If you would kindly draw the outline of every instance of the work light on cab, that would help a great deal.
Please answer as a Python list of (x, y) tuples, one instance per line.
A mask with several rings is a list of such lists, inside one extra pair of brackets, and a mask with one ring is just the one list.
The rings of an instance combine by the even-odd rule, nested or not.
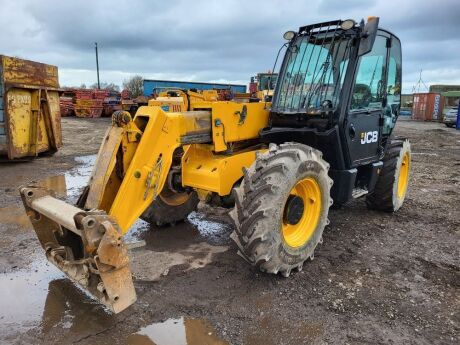
[(348, 30), (354, 27), (356, 23), (355, 21), (351, 19), (348, 19), (341, 22), (340, 27), (344, 30)]
[(288, 31), (284, 33), (283, 38), (288, 41), (292, 40), (295, 36), (295, 32), (293, 31)]

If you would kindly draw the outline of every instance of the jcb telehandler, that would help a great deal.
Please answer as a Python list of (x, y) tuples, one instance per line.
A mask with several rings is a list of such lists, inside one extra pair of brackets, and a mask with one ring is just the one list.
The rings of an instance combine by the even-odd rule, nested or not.
[(102, 143), (89, 184), (75, 206), (55, 198), (52, 192), (34, 185), (25, 186), (20, 190), (25, 207), (48, 259), (84, 288), (115, 312), (120, 312), (136, 300), (127, 254), (122, 237), (139, 217), (155, 224), (173, 223), (184, 218), (197, 207), (199, 195), (221, 200), (222, 204), (234, 208), (231, 212), (235, 227), (232, 237), (237, 244), (241, 255), (251, 264), (263, 271), (288, 276), (294, 270), (300, 270), (307, 259), (312, 258), (328, 220), (329, 209), (333, 202), (338, 205), (365, 195), (368, 208), (392, 212), (399, 209), (404, 201), (408, 184), (411, 158), (410, 146), (408, 140), (394, 139), (391, 134), (400, 108), (401, 70), (401, 43), (395, 35), (378, 27), (378, 18), (370, 17), (367, 22), (358, 24), (351, 20), (338, 20), (300, 27), (297, 32), (290, 31), (285, 34), (286, 48), (272, 102), (239, 103), (230, 101), (210, 101), (194, 102), (194, 111), (167, 111), (156, 105), (140, 107), (133, 119), (128, 112), (119, 111), (113, 115), (113, 122)]

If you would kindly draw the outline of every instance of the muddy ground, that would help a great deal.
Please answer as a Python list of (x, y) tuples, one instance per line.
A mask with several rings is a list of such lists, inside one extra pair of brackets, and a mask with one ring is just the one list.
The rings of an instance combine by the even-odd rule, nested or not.
[(17, 190), (18, 186), (33, 179), (58, 190), (61, 196), (74, 201), (89, 175), (100, 141), (110, 121), (106, 119), (92, 120), (65, 118), (63, 122), (64, 147), (56, 155), (22, 163), (0, 165), (0, 344), (148, 344), (165, 345), (238, 344), (261, 345), (284, 344), (458, 344), (460, 331), (460, 132), (435, 123), (423, 123), (400, 120), (395, 131), (411, 140), (413, 155), (412, 176), (406, 202), (400, 211), (393, 215), (367, 210), (363, 200), (358, 200), (330, 213), (331, 224), (325, 230), (324, 243), (317, 249), (314, 260), (305, 264), (304, 270), (287, 278), (263, 274), (249, 267), (236, 253), (236, 247), (229, 238), (232, 229), (224, 210), (211, 210), (203, 205), (188, 221), (171, 228), (152, 228), (139, 220), (128, 235), (126, 241), (146, 240), (146, 245), (130, 251), (138, 302), (121, 314), (113, 315), (83, 293), (46, 261), (30, 224), (23, 212)]

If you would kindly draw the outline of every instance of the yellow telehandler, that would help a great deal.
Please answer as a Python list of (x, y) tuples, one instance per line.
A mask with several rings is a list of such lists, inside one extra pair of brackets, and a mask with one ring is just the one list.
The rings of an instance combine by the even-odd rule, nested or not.
[(271, 101), (273, 96), (274, 88), (274, 84), (275, 86), (278, 77), (278, 73), (274, 73), (270, 72), (264, 73), (258, 73), (256, 76), (252, 77), (249, 86), (251, 96), (257, 98), (261, 100), (266, 101), (266, 100)]
[(89, 183), (75, 206), (54, 197), (53, 192), (34, 185), (23, 186), (20, 191), (25, 207), (48, 259), (81, 286), (115, 312), (120, 312), (136, 301), (136, 296), (122, 237), (139, 217), (155, 224), (173, 223), (186, 218), (188, 214), (196, 209), (200, 195), (206, 194), (224, 200), (222, 204), (232, 208), (230, 214), (234, 222), (233, 238), (241, 256), (264, 272), (288, 276), (293, 270), (301, 270), (306, 260), (312, 258), (328, 222), (328, 214), (331, 203), (342, 204), (354, 198), (365, 197), (369, 208), (392, 212), (400, 208), (404, 200), (409, 180), (411, 156), (409, 141), (391, 136), (399, 111), (401, 76), (401, 43), (394, 34), (378, 27), (379, 18), (370, 16), (367, 21), (337, 20), (304, 26), (285, 33), (285, 52), (272, 101), (241, 103), (230, 101), (201, 100), (194, 103), (193, 110), (169, 107), (164, 103), (140, 107), (133, 119), (128, 112), (117, 111), (101, 145)]

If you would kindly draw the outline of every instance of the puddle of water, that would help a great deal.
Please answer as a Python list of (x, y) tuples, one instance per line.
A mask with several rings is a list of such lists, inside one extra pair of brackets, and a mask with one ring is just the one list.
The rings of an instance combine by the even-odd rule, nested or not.
[(211, 325), (206, 321), (202, 319), (184, 318), (178, 319), (170, 319), (161, 323), (157, 323), (141, 328), (138, 332), (133, 334), (128, 337), (127, 342), (130, 345), (229, 345), (226, 341), (221, 340), (216, 334)]
[(58, 197), (64, 197), (70, 202), (76, 201), (82, 189), (87, 185), (96, 159), (96, 155), (91, 155), (87, 156), (76, 157), (75, 160), (79, 165), (62, 175), (52, 176), (38, 181), (39, 185), (49, 189), (55, 191)]
[(72, 202), (78, 198), (82, 189), (87, 185), (96, 159), (96, 155), (76, 157), (75, 160), (79, 165), (61, 175), (51, 176), (37, 181), (37, 184), (41, 186), (54, 191), (58, 197), (66, 198), (70, 202)]
[(139, 218), (123, 238), (127, 241), (145, 240), (148, 246), (153, 246), (157, 249), (165, 249), (176, 248), (178, 243), (183, 242), (189, 243), (194, 240), (195, 242), (204, 241), (213, 245), (223, 245), (228, 244), (228, 239), (233, 227), (225, 222), (207, 219), (205, 214), (197, 211), (190, 214), (185, 222), (180, 222), (173, 226), (158, 227), (152, 226)]
[(0, 208), (0, 224), (15, 225), (20, 228), (27, 229), (31, 229), (32, 227), (29, 218), (25, 212), (23, 205), (11, 205), (6, 207)]
[[(49, 177), (36, 182), (38, 185), (54, 191), (57, 197), (65, 198), (70, 202), (75, 202), (77, 199), (82, 189), (88, 182), (96, 157), (95, 155), (74, 158), (79, 165), (64, 174)], [(11, 205), (6, 207), (0, 208), (0, 224), (16, 225), (17, 227), (25, 229), (32, 229), (32, 226), (28, 217), (22, 205)]]
[(34, 326), (41, 317), (43, 313), (43, 308), (47, 298), (48, 288), (50, 280), (64, 277), (64, 274), (45, 260), (37, 260), (30, 268), (0, 275), (0, 312), (0, 327), (1, 333), (7, 332), (9, 328), (14, 327), (19, 330), (23, 330)]
[(229, 235), (232, 229), (228, 224), (216, 221), (206, 219), (204, 214), (197, 212), (192, 212), (184, 222), (180, 222), (173, 226), (158, 227), (152, 226), (148, 223), (139, 219), (126, 234), (124, 238), (128, 241), (145, 240), (149, 249), (156, 250), (170, 250), (182, 246), (186, 246), (192, 243), (202, 242), (206, 242), (212, 245), (219, 245), (228, 244)]
[[(101, 305), (89, 298), (56, 268), (41, 257), (28, 268), (10, 273), (0, 274), (0, 340), (13, 338), (39, 325), (43, 333), (64, 329), (68, 332), (80, 336), (101, 330), (116, 322), (116, 316), (107, 313)], [(130, 251), (134, 276), (143, 279), (155, 280), (162, 276), (167, 275), (171, 267), (180, 266), (185, 270), (200, 268), (210, 263), (214, 254), (228, 250), (227, 246), (211, 245), (222, 241), (220, 234), (228, 230), (228, 225), (204, 219), (204, 214), (193, 212), (188, 221), (166, 229), (151, 229), (148, 223), (138, 220), (126, 237), (129, 240), (145, 239), (148, 245), (140, 250)], [(43, 179), (37, 183), (55, 191), (57, 195), (72, 203), (76, 201), (82, 188), (88, 183), (96, 155), (76, 158), (79, 165), (64, 174)], [(191, 319), (179, 319), (177, 324), (183, 335), (184, 344), (222, 344), (203, 321)], [(15, 225), (24, 228), (32, 228), (21, 204), (0, 209), (0, 223)], [(153, 332), (160, 335), (165, 325), (150, 325), (132, 337), (149, 337)], [(158, 342), (159, 338), (154, 335), (151, 339)], [(174, 343), (163, 342), (156, 345)]]
[(110, 326), (118, 320), (115, 315), (106, 312), (103, 307), (78, 288), (61, 272), (55, 267), (44, 259), (39, 259), (26, 269), (16, 271), (9, 273), (0, 274), (0, 343), (7, 342), (16, 342), (25, 332), (39, 326), (41, 331), (45, 335), (51, 332), (58, 332), (65, 329), (68, 334), (83, 336), (100, 331)]
[(201, 237), (211, 244), (223, 244), (228, 242), (228, 237), (232, 231), (232, 227), (228, 224), (224, 222), (217, 221), (206, 218), (206, 215), (200, 212), (192, 212), (188, 217), (188, 222), (195, 226), (199, 232)]
[(79, 165), (65, 174), (65, 178), (66, 182), (68, 201), (71, 202), (75, 202), (78, 198), (81, 191), (87, 184), (93, 168), (97, 155), (90, 155), (86, 156), (76, 157), (75, 160)]
[(67, 187), (66, 176), (65, 174), (63, 175), (58, 175), (49, 177), (38, 181), (37, 183), (38, 185), (47, 189), (52, 190), (55, 192), (57, 197), (66, 197), (67, 195)]
[[(64, 274), (46, 260), (43, 255), (28, 268), (8, 273), (0, 274), (0, 340), (14, 337), (33, 327), (40, 325), (45, 333), (54, 328), (66, 328), (76, 332), (85, 333), (98, 329), (111, 320), (103, 308), (77, 288)], [(73, 202), (77, 199), (82, 188), (87, 184), (96, 155), (81, 157), (77, 157), (78, 166), (62, 175), (54, 176), (37, 181), (39, 185), (55, 191), (58, 197), (66, 198), (69, 202)], [(0, 223), (26, 229), (33, 229), (22, 205), (12, 205), (0, 209)]]

